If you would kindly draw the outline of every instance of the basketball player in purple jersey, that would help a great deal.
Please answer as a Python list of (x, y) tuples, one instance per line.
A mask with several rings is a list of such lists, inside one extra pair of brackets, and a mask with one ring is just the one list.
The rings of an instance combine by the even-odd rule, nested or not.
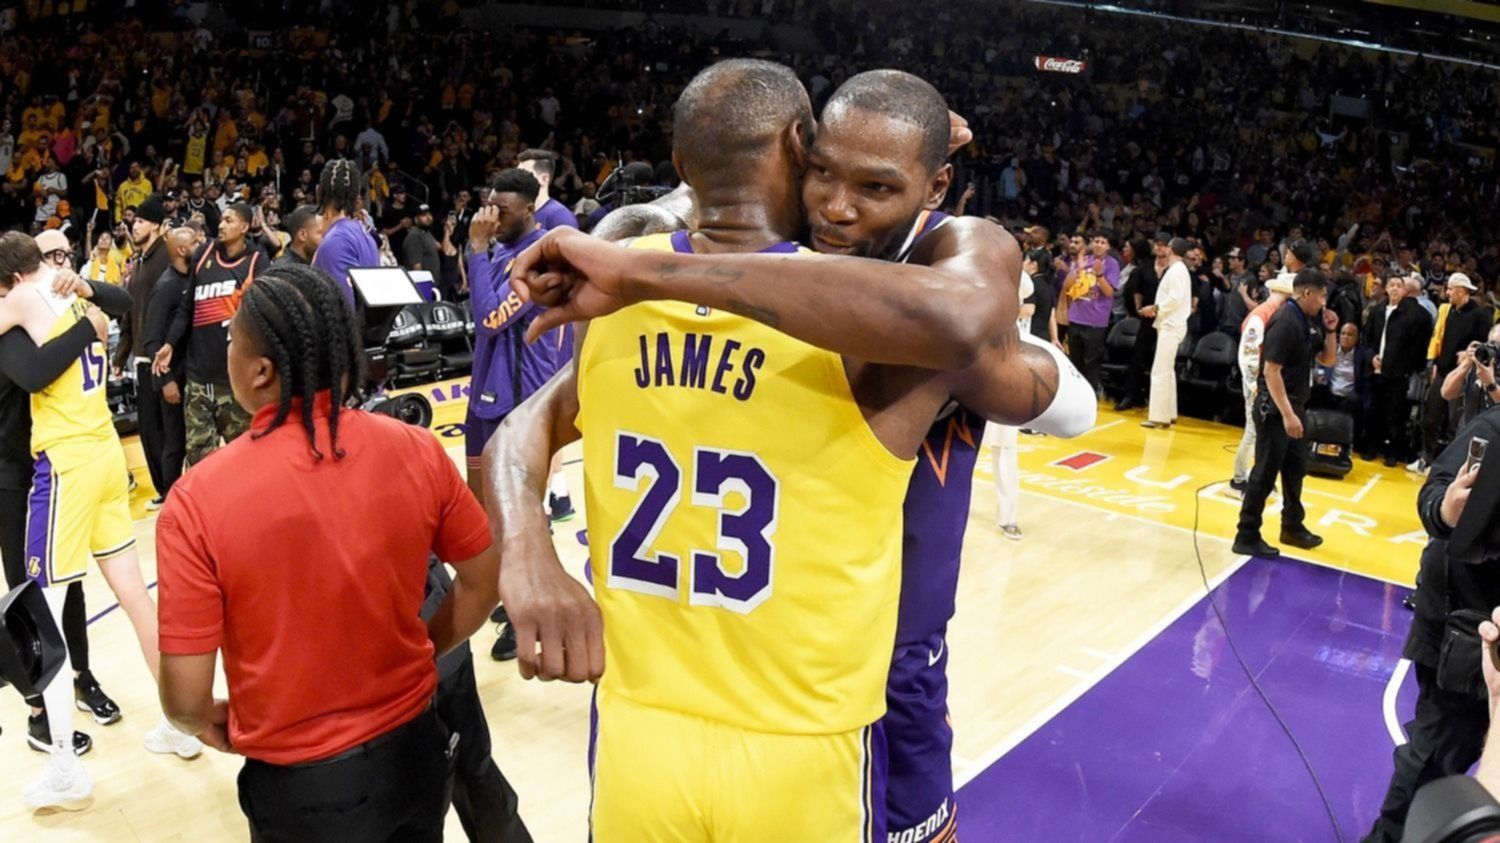
[[(978, 338), (973, 365), (949, 371), (881, 365), (889, 396), (939, 389), (947, 400), (920, 448), (905, 504), (903, 579), (896, 645), (887, 690), (888, 712), (883, 723), (888, 745), (889, 779), (886, 800), (890, 841), (898, 843), (953, 839), (956, 827), (951, 770), (952, 729), (948, 726), (945, 628), (953, 613), (962, 543), (985, 416), (1016, 419), (1015, 392), (1031, 396), (1029, 427), (1073, 436), (1093, 426), (1095, 403), (1085, 381), (1059, 353), (1037, 341), (1002, 354), (990, 337)], [(952, 219), (931, 210), (944, 201), (952, 168), (930, 154), (932, 134), (948, 131), (947, 109), (937, 92), (916, 77), (893, 71), (876, 71), (851, 78), (830, 100), (810, 154), (803, 193), (814, 248), (823, 253), (872, 257), (970, 273), (997, 296), (1016, 294), (1020, 258), (1008, 262), (993, 244), (1010, 238), (992, 224), (973, 218)], [(832, 263), (813, 260), (743, 260), (722, 254), (682, 284), (674, 284), (668, 297), (733, 311), (776, 325), (793, 336), (835, 350), (870, 357), (869, 343), (899, 341), (877, 311), (857, 306), (858, 291), (830, 296)], [(1020, 385), (996, 374), (1003, 365), (1016, 370), (1015, 357), (1022, 357)], [(539, 322), (538, 329), (565, 315), (575, 297)], [(1042, 373), (1049, 367), (1057, 373), (1056, 398)], [(1001, 260), (975, 261), (975, 253), (998, 253)], [(732, 287), (719, 272), (741, 274)]]

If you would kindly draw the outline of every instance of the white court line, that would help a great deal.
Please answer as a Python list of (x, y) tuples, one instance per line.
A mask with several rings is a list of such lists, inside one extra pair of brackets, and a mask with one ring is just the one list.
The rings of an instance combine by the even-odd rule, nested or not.
[(1305, 494), (1321, 496), (1350, 503), (1360, 503), (1372, 488), (1381, 480), (1381, 474), (1374, 474), (1361, 488), (1352, 495), (1347, 496), (1320, 490), (1305, 486), (1303, 490)]
[(1091, 647), (1085, 646), (1080, 649), (1086, 654), (1105, 661), (1114, 661), (1120, 658), (1119, 654), (1107, 653)]
[(1113, 427), (1124, 423), (1125, 419), (1117, 419), (1117, 420), (1098, 425), (1082, 434), (1074, 439), (1090, 435)]
[(1064, 665), (1054, 665), (1054, 670), (1059, 673), (1081, 679), (1088, 680), (1092, 678), (1090, 673), (1072, 668)]
[(1400, 658), (1384, 691), (1382, 701), (1383, 714), (1386, 727), (1395, 746), (1402, 746), (1407, 742), (1396, 711), (1396, 703), (1399, 690), (1412, 666), (1412, 662), (1405, 658)]
[[(994, 745), (976, 760), (955, 772), (955, 788), (962, 787), (993, 764), (1090, 690), (1115, 669), (1125, 662), (1206, 596), (1203, 592), (1196, 590), (1129, 644), (1123, 651), (1091, 674), (1086, 674), (1085, 679)], [(1247, 563), (1250, 557), (1242, 556), (1237, 558), (1221, 572), (1210, 579), (1210, 589), (1216, 588)], [(1076, 675), (1076, 671), (1057, 665), (1058, 672)]]

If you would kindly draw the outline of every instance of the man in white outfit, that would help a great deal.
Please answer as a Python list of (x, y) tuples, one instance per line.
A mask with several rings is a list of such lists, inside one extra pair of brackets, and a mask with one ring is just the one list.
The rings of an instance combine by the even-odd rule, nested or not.
[(1170, 240), (1167, 267), (1158, 287), (1154, 304), (1139, 309), (1143, 316), (1153, 318), (1158, 337), (1150, 378), (1148, 420), (1142, 423), (1143, 428), (1162, 429), (1170, 427), (1177, 419), (1177, 398), (1175, 365), (1177, 350), (1186, 336), (1188, 319), (1192, 309), (1191, 277), (1183, 258), (1193, 247), (1189, 241), (1180, 237)]
[[(998, 522), (1003, 535), (1009, 539), (1019, 540), (1024, 536), (1018, 525), (1019, 491), (1018, 437), (1019, 431), (1017, 427), (997, 424), (993, 426), (997, 433), (998, 441), (993, 449), (994, 475), (998, 500)], [(1036, 292), (1032, 275), (1040, 270), (1034, 261), (1029, 258), (1023, 261), (1019, 291), (1021, 302), (1018, 318), (1018, 327), (1024, 334), (1031, 331), (1031, 320), (1035, 310), (1035, 304), (1026, 302)]]

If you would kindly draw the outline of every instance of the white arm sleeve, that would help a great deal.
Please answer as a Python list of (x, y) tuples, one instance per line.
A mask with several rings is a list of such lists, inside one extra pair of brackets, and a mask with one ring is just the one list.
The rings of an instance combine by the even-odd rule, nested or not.
[(1019, 426), (1063, 438), (1073, 438), (1095, 427), (1097, 416), (1097, 396), (1089, 383), (1061, 351), (1049, 343), (1044, 342), (1029, 333), (1021, 333), (1022, 341), (1044, 350), (1053, 358), (1058, 370), (1058, 390), (1050, 405), (1036, 418)]

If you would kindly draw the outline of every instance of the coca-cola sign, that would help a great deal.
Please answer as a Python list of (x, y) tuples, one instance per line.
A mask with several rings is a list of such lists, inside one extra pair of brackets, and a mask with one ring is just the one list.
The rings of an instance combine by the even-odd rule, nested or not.
[(1037, 55), (1034, 60), (1036, 69), (1043, 72), (1052, 72), (1072, 74), (1081, 74), (1085, 69), (1087, 64), (1084, 60), (1053, 57)]

